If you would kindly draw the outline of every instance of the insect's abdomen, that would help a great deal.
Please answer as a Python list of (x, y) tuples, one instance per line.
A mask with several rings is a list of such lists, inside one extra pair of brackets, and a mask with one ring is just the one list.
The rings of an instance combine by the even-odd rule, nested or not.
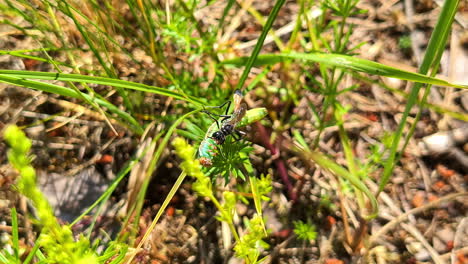
[(217, 154), (216, 151), (217, 150), (216, 143), (213, 138), (206, 138), (200, 143), (199, 150), (199, 158), (200, 164), (206, 167), (208, 167), (212, 166), (212, 161), (213, 157)]

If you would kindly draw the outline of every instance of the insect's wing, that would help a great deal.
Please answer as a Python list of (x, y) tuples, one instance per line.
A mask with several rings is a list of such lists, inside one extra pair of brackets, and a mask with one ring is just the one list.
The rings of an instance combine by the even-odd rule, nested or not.
[(241, 103), (241, 105), (236, 109), (234, 111), (232, 115), (232, 118), (228, 122), (234, 126), (238, 126), (237, 125), (242, 119), (245, 115), (247, 110), (247, 106), (245, 103)]
[(235, 111), (240, 107), (242, 102), (243, 102), (243, 96), (241, 91), (240, 90), (236, 90), (234, 93), (233, 98), (234, 107), (234, 111)]

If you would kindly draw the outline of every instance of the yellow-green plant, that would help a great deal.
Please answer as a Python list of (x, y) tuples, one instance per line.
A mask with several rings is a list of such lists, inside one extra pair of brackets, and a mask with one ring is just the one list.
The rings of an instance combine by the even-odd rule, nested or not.
[[(247, 227), (247, 231), (243, 236), (239, 236), (235, 227), (233, 219), (235, 212), (235, 206), (238, 200), (236, 196), (233, 192), (227, 191), (223, 192), (223, 203), (217, 199), (211, 183), (211, 179), (203, 173), (199, 161), (195, 158), (196, 149), (190, 145), (182, 138), (176, 138), (173, 144), (177, 155), (184, 160), (179, 166), (189, 175), (197, 179), (192, 188), (201, 196), (206, 197), (218, 208), (220, 215), (216, 218), (220, 221), (227, 223), (236, 241), (235, 251), (237, 256), (243, 258), (248, 263), (260, 263), (258, 259), (262, 249), (268, 248), (268, 244), (262, 240), (266, 235), (263, 218), (259, 215), (256, 215), (246, 223)], [(262, 189), (256, 194), (262, 196), (266, 195), (265, 190), (271, 190), (271, 182), (267, 176), (258, 181), (263, 184), (254, 184), (256, 189)], [(266, 182), (270, 182), (270, 187), (262, 185)]]
[(77, 242), (73, 238), (72, 230), (67, 226), (61, 226), (58, 222), (54, 215), (51, 207), (44, 195), (39, 189), (36, 184), (36, 174), (34, 169), (31, 165), (31, 160), (29, 153), (32, 143), (17, 126), (11, 125), (6, 128), (4, 132), (4, 138), (10, 147), (7, 154), (9, 161), (12, 165), (20, 174), (19, 180), (17, 185), (20, 192), (32, 201), (37, 210), (39, 219), (38, 224), (42, 226), (40, 238), (36, 241), (42, 249), (45, 254), (48, 263), (87, 263), (98, 263), (97, 259), (93, 251), (91, 250), (89, 241), (82, 236)]

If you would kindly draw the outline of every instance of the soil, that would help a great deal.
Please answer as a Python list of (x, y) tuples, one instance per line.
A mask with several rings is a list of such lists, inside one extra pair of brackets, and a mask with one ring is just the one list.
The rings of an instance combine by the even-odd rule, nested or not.
[[(274, 179), (271, 199), (263, 208), (270, 235), (264, 240), (271, 246), (263, 253), (268, 263), (468, 263), (468, 203), (467, 194), (468, 172), (468, 124), (431, 108), (424, 111), (415, 132), (383, 193), (379, 197), (379, 216), (370, 222), (361, 219), (350, 186), (345, 186), (332, 174), (302, 159), (288, 148), (286, 142), (291, 142), (293, 129), (299, 130), (310, 144), (317, 135), (317, 129), (310, 124), (314, 117), (308, 103), (321, 107), (324, 98), (306, 89), (299, 91), (294, 104), (285, 103), (278, 92), (271, 98), (262, 98), (253, 91), (245, 98), (250, 107), (265, 107), (278, 114), (277, 121), (295, 115), (294, 127), (281, 127), (254, 125), (246, 128), (247, 138), (255, 144), (251, 161), (258, 175), (270, 173)], [(69, 223), (79, 215), (105, 191), (123, 167), (146, 142), (117, 124), (117, 137), (105, 121), (86, 112), (79, 114), (73, 109), (84, 104), (79, 101), (0, 82), (0, 130), (9, 123), (21, 126), (33, 142), (32, 152), (40, 186), (55, 209), (55, 214), (64, 223)], [(440, 10), (438, 1), (361, 1), (358, 6), (368, 12), (348, 18), (355, 26), (349, 41), (354, 44), (365, 42), (356, 52), (360, 57), (399, 68), (415, 71), (420, 63)], [(136, 263), (243, 263), (233, 256), (231, 245), (225, 243), (222, 224), (215, 219), (217, 211), (213, 204), (196, 196), (191, 188), (192, 179), (187, 179), (174, 197)], [(360, 87), (339, 97), (342, 103), (351, 107), (345, 126), (353, 143), (353, 150), (363, 164), (369, 161), (370, 149), (384, 134), (395, 130), (406, 102), (404, 97), (362, 80), (354, 80)], [(18, 175), (8, 164), (6, 157), (7, 146), (0, 141), (0, 232), (8, 232), (11, 223), (10, 207), (19, 207), (23, 243), (30, 246), (38, 230), (23, 215), (35, 213), (25, 199), (14, 190)], [(168, 148), (164, 152), (148, 188), (139, 225), (141, 236), (149, 225), (180, 173), (179, 161)], [(453, 82), (468, 84), (467, 8), (465, 3), (453, 26), (450, 41), (441, 61), (440, 76), (447, 76)], [(122, 223), (126, 205), (138, 189), (129, 175), (118, 187), (97, 222), (93, 237), (105, 238), (98, 230), (105, 230), (111, 236), (115, 235)], [(227, 36), (234, 56), (249, 56), (262, 28), (249, 13), (238, 11), (232, 13), (239, 25)], [(115, 59), (121, 79), (161, 86), (167, 85), (168, 80), (138, 73), (142, 68), (156, 73), (159, 68), (149, 62), (148, 56), (136, 47), (129, 47), (143, 65), (124, 59)], [(433, 86), (428, 102), (448, 110), (466, 115), (468, 108), (468, 95), (465, 91)], [(0, 50), (17, 50), (37, 48), (39, 44), (30, 36), (26, 36), (5, 24), (0, 24)], [(340, 164), (346, 164), (336, 127), (328, 127), (321, 136), (318, 149), (332, 157)], [(46, 71), (55, 71), (48, 63), (0, 54), (0, 69)], [(294, 20), (299, 8), (297, 1), (287, 1), (274, 25), (274, 29), (281, 40), (288, 41), (292, 30), (283, 30)], [(158, 96), (146, 97), (140, 113), (162, 115), (171, 114), (173, 101)], [(194, 14), (204, 27), (217, 23), (226, 1), (218, 1)], [(293, 233), (294, 222), (298, 220), (316, 225), (317, 239), (306, 243)], [(191, 63), (187, 67), (195, 76), (205, 74), (198, 61), (176, 54), (167, 60), (178, 64)], [(238, 204), (236, 222), (240, 230), (244, 220), (256, 213), (253, 205)], [(395, 89), (408, 92), (410, 86), (400, 80), (372, 77)], [(266, 17), (274, 1), (252, 1), (252, 7)], [(280, 68), (269, 72), (266, 85), (279, 85), (284, 79)], [(383, 169), (377, 168), (366, 183), (374, 193), (378, 188), (375, 182)], [(92, 220), (90, 215), (73, 228), (76, 233), (83, 232)], [(278, 48), (273, 40), (267, 39), (262, 52), (277, 52)], [(273, 133), (277, 138), (270, 147), (261, 139), (270, 138)], [(402, 48), (401, 41), (405, 38), (411, 39), (410, 47)], [(116, 105), (123, 104), (117, 95), (109, 98)], [(92, 53), (82, 52), (83, 62), (92, 57)], [(232, 79), (239, 75), (240, 71), (232, 70)], [(262, 70), (256, 68), (252, 71), (256, 75)], [(227, 184), (232, 187), (237, 182), (233, 180)], [(103, 92), (108, 91), (103, 87), (95, 87)], [(168, 118), (164, 120), (168, 123), (175, 121)], [(56, 57), (65, 56), (57, 51)]]

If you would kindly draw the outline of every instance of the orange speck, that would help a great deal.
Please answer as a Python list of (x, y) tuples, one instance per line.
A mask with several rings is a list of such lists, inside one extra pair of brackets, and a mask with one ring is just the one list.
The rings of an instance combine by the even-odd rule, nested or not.
[(340, 260), (336, 259), (327, 259), (325, 262), (325, 264), (344, 264), (344, 262)]
[(117, 131), (117, 134), (113, 133), (115, 132), (111, 130), (107, 132), (107, 137), (109, 138), (118, 137), (116, 138), (121, 138), (125, 136), (125, 132), (123, 131)]
[(105, 155), (101, 155), (103, 156), (98, 160), (97, 159), (96, 163), (101, 164), (107, 164), (112, 163), (113, 159), (113, 156), (106, 154)]
[(181, 201), (181, 197), (179, 195), (175, 195), (171, 200), (170, 203), (172, 204), (179, 203)]
[(23, 59), (23, 63), (25, 67), (26, 70), (32, 70), (36, 69), (36, 67), (39, 63), (39, 61), (31, 59)]
[(169, 206), (166, 211), (166, 215), (171, 217), (173, 216), (175, 212), (175, 208), (171, 206)]
[(446, 249), (447, 251), (451, 251), (452, 250), (454, 246), (454, 242), (453, 240), (449, 240), (446, 244)]
[(327, 228), (330, 228), (336, 224), (336, 219), (332, 216), (327, 216), (326, 218), (326, 222)]
[(47, 135), (50, 137), (55, 137), (59, 136), (59, 132), (56, 130), (52, 130), (48, 132), (47, 131)]
[(414, 196), (412, 200), (412, 203), (414, 207), (419, 207), (423, 205), (424, 204), (425, 196), (424, 192), (417, 192)]
[(290, 235), (291, 231), (291, 229), (285, 229), (278, 231), (273, 234), (273, 236), (275, 236), (281, 238), (286, 238)]
[(379, 121), (379, 117), (374, 113), (367, 113), (367, 119), (371, 120), (369, 121), (375, 122)]
[(432, 194), (428, 194), (428, 201), (431, 202), (439, 199), (440, 198), (436, 195)]
[(458, 251), (460, 252), (457, 252), (457, 261), (459, 261), (455, 263), (459, 264), (464, 264), (468, 263), (468, 260), (464, 253), (462, 251)]
[(438, 164), (436, 167), (437, 172), (445, 179), (450, 179), (455, 173), (455, 171), (451, 169), (449, 169), (445, 166), (441, 164)]
[(432, 187), (433, 187), (434, 190), (439, 191), (443, 189), (441, 188), (443, 188), (447, 185), (442, 181), (438, 181), (434, 183)]

